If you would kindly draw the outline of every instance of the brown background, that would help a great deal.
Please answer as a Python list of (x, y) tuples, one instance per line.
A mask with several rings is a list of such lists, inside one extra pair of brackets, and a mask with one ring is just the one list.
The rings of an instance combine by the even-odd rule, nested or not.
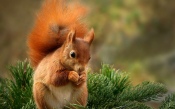
[[(130, 74), (134, 85), (140, 82), (145, 80), (156, 81), (166, 84), (170, 91), (174, 91), (175, 89), (174, 81), (175, 75), (175, 8), (175, 0), (107, 0), (86, 0), (82, 2), (84, 2), (88, 5), (91, 11), (90, 15), (86, 18), (90, 26), (94, 27), (96, 35), (93, 44), (92, 54), (92, 58), (90, 64), (92, 70), (97, 71), (99, 70), (101, 63), (105, 63), (113, 65), (117, 69), (119, 69)], [(8, 73), (7, 67), (12, 64), (13, 65), (19, 60), (25, 60), (27, 57), (27, 48), (26, 44), (27, 36), (31, 29), (33, 25), (36, 11), (39, 9), (40, 5), (43, 0), (1, 0), (0, 3), (0, 71), (1, 77), (8, 77)]]

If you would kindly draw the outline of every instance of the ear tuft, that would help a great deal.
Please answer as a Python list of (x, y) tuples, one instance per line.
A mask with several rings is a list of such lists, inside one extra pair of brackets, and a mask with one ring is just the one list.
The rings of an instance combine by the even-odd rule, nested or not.
[(91, 44), (94, 38), (94, 29), (92, 28), (87, 34), (84, 38), (84, 41), (88, 42), (91, 46)]
[(72, 30), (68, 33), (67, 40), (68, 43), (73, 43), (75, 40), (75, 32), (76, 31)]

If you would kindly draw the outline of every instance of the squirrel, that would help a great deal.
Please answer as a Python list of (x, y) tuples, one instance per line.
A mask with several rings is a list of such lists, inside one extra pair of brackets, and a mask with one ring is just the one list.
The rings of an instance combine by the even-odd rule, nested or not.
[(37, 16), (35, 24), (31, 32), (28, 37), (28, 44), (29, 52), (28, 50), (30, 60), (32, 65), (34, 69), (33, 80), (33, 95), (36, 105), (38, 109), (52, 109), (54, 108), (59, 109), (69, 107), (74, 108), (70, 106), (71, 103), (75, 104), (79, 104), (86, 107), (88, 94), (86, 79), (87, 81), (87, 74), (85, 69), (90, 59), (90, 47), (92, 42), (94, 38), (94, 29), (88, 30), (86, 23), (83, 22), (82, 19), (86, 14), (86, 7), (78, 3), (68, 3), (63, 0), (45, 0)]

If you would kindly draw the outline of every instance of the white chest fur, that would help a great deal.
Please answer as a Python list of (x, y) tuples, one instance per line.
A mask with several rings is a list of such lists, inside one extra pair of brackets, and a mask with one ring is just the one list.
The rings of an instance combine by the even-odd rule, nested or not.
[(70, 82), (69, 84), (66, 84), (68, 85), (58, 87), (52, 86), (49, 87), (50, 91), (50, 95), (49, 93), (48, 96), (45, 97), (45, 99), (49, 99), (48, 104), (54, 108), (59, 109), (65, 107), (63, 106), (70, 104), (68, 103), (72, 103), (75, 102), (80, 91), (74, 88)]

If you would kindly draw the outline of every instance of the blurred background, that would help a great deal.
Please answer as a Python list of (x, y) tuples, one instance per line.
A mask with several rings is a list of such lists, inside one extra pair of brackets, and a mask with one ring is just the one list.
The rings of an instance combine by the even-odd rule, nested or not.
[[(152, 81), (156, 81), (165, 84), (170, 91), (175, 91), (175, 0), (84, 0), (84, 2), (89, 5), (91, 10), (90, 14), (87, 18), (89, 25), (95, 29), (95, 39), (93, 43), (92, 52), (92, 58), (90, 64), (91, 68), (95, 71), (98, 71), (102, 63), (113, 65), (117, 69), (126, 72), (131, 75), (131, 80), (134, 85), (146, 80)], [(27, 54), (27, 48), (26, 43), (27, 37), (33, 25), (36, 12), (40, 7), (43, 0), (0, 0), (0, 77), (8, 77), (8, 66), (15, 64), (17, 60), (24, 60), (28, 57)]]

